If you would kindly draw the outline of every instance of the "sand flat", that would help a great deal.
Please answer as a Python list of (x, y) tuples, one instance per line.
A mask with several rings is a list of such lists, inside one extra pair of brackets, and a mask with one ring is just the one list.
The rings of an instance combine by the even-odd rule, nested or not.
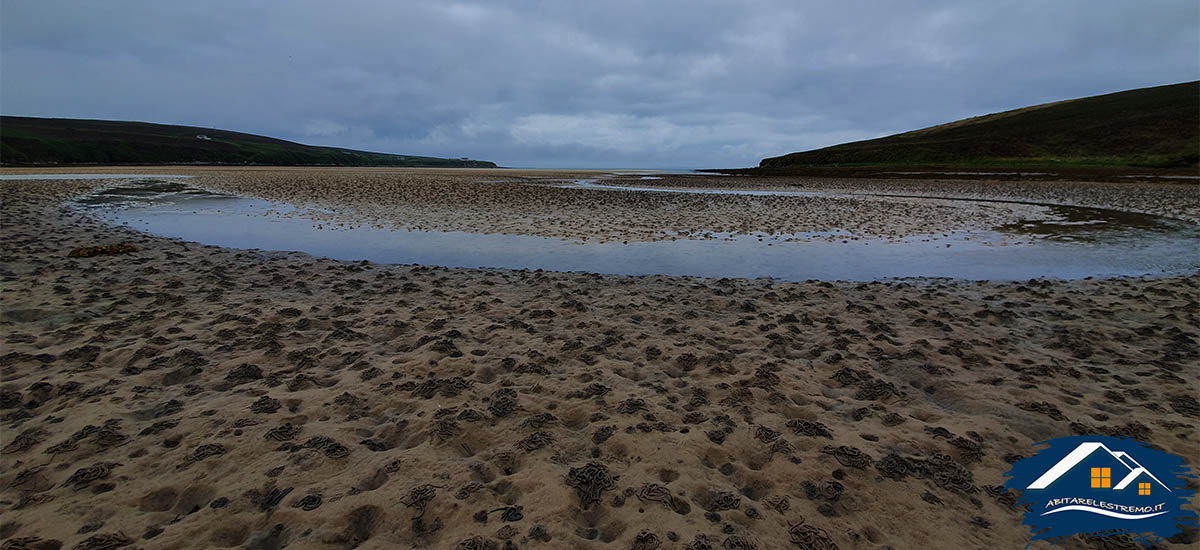
[[(907, 548), (1022, 547), (1030, 539), (1001, 484), (1009, 464), (1047, 438), (1090, 433), (1133, 436), (1185, 457), (1195, 457), (1200, 373), (1200, 276), (1072, 281), (972, 282), (933, 280), (856, 283), (613, 276), (380, 265), (208, 247), (111, 227), (61, 204), (103, 182), (1, 182), (3, 249), (0, 376), (3, 447), (0, 453), (0, 539), (31, 537), (89, 549), (128, 539), (132, 547), (371, 548), (547, 548)], [(421, 214), (420, 224), (637, 239), (677, 224), (727, 223), (735, 207), (706, 198), (583, 196), (529, 191), (529, 180), (570, 180), (579, 174), (249, 169), (188, 169), (210, 186), (266, 198), (336, 206), (347, 220)], [(1194, 187), (1038, 182), (1023, 198), (1128, 207), (1198, 219)], [(735, 226), (822, 222), (871, 230), (879, 220), (847, 206), (835, 215), (805, 202), (788, 218), (743, 211)], [(915, 202), (882, 218), (902, 221), (909, 212), (950, 232), (980, 221), (968, 214), (947, 220), (935, 206)], [(72, 248), (124, 242), (138, 252), (85, 258), (67, 257)], [(875, 187), (948, 193), (951, 182), (880, 182)], [(979, 194), (1018, 195), (1017, 191), (976, 182)], [(480, 178), (513, 180), (480, 188)], [(1172, 546), (1195, 544), (1194, 530)]]

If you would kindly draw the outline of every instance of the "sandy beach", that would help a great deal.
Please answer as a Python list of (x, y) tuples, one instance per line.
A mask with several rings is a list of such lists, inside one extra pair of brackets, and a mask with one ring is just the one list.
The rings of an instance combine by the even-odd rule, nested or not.
[[(234, 250), (168, 239), (111, 226), (63, 204), (104, 181), (1, 181), (0, 435), (0, 537), (4, 548), (458, 548), (805, 549), (1022, 548), (1031, 537), (1002, 482), (1010, 465), (1048, 438), (1085, 434), (1128, 435), (1199, 464), (1200, 276), (989, 282), (931, 279), (863, 283), (811, 282), (458, 269), (343, 262), (293, 253)], [(630, 174), (605, 181), (612, 184), (823, 191), (927, 197), (733, 196), (558, 188), (599, 174), (473, 170), (121, 168), (111, 171), (191, 174), (205, 188), (324, 209), (328, 222), (630, 242), (703, 237), (704, 231), (794, 233), (838, 229), (877, 239), (988, 228), (1023, 218), (1036, 202), (1114, 208), (1200, 221), (1200, 191), (1195, 184), (797, 179)], [(124, 254), (70, 258), (72, 249), (123, 243), (138, 249)], [(1142, 548), (1119, 539), (1066, 541), (1065, 548)], [(1019, 201), (975, 206), (948, 205), (953, 197)], [(1190, 529), (1166, 547), (1195, 547), (1197, 534)]]

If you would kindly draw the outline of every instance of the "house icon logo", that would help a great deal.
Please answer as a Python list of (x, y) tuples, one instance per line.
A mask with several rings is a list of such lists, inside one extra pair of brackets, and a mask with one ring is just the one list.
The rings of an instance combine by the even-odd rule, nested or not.
[[(1051, 468), (1029, 485), (1025, 489), (1046, 489), (1098, 452), (1107, 453), (1102, 459), (1104, 463), (1117, 462), (1120, 466), (1101, 466), (1088, 468), (1090, 489), (1110, 489), (1114, 491), (1122, 491), (1138, 480), (1145, 478), (1145, 482), (1137, 482), (1137, 496), (1152, 496), (1152, 485), (1156, 484), (1169, 493), (1171, 489), (1127, 453), (1110, 449), (1104, 443), (1089, 441), (1080, 444)], [(1128, 514), (1081, 504), (1071, 504), (1044, 512), (1043, 515), (1065, 511), (1082, 511), (1125, 519), (1140, 519), (1168, 513), (1156, 505), (1153, 510), (1142, 514)], [(1116, 485), (1112, 484), (1114, 470), (1123, 473)]]
[(1186, 489), (1186, 478), (1195, 477), (1182, 459), (1132, 439), (1098, 436), (1065, 437), (1044, 442), (1049, 447), (1028, 458), (1016, 462), (1008, 473), (1007, 488), (1020, 492), (1025, 511), (1024, 523), (1032, 528), (1033, 540), (1052, 539), (1078, 534), (1106, 534), (1127, 533), (1145, 538), (1174, 536), (1184, 526), (1197, 524), (1196, 513), (1183, 509), (1193, 492)]

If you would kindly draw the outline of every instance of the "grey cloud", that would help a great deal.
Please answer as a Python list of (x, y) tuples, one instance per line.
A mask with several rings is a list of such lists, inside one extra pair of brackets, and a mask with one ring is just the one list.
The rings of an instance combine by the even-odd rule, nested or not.
[(380, 1), (342, 2), (170, 2), (10, 0), (0, 3), (0, 110), (6, 114), (146, 120), (242, 130), (306, 142), (403, 153), (486, 158), (509, 166), (652, 167), (748, 166), (762, 157), (896, 132), (959, 118), (1058, 99), (1195, 79), (1200, 72), (1200, 9), (1192, 2), (865, 2), (531, 2), (431, 3)]

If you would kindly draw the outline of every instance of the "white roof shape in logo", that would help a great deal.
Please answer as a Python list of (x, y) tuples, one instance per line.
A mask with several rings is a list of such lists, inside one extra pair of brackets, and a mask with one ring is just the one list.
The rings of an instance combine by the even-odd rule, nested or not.
[(1107, 452), (1115, 459), (1131, 471), (1115, 486), (1112, 490), (1122, 490), (1142, 474), (1147, 475), (1169, 492), (1172, 490), (1128, 454), (1122, 451), (1113, 451), (1103, 444), (1096, 442), (1085, 442), (1080, 445), (1027, 487), (1027, 489), (1044, 489), (1073, 468), (1097, 450), (1102, 449)]

